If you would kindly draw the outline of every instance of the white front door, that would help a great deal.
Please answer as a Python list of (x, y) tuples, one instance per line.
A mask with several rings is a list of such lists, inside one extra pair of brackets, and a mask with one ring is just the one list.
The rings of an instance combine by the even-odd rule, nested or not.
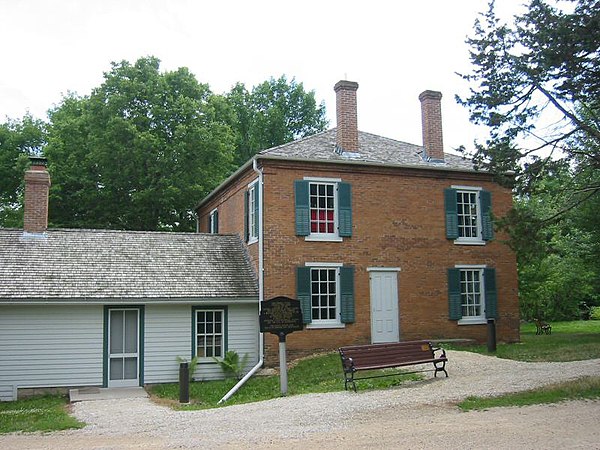
[(108, 342), (108, 387), (118, 387), (139, 386), (139, 309), (109, 309)]
[(398, 287), (397, 281), (399, 269), (384, 269), (375, 268), (369, 269), (370, 279), (371, 322), (371, 333), (372, 343), (376, 343), (399, 342)]

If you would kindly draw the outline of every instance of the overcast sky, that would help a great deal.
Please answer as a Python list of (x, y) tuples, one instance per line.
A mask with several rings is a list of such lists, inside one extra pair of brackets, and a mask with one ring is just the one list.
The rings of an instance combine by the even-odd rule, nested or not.
[[(21, 117), (28, 111), (34, 116), (45, 119), (47, 110), (61, 101), (62, 96), (70, 90), (84, 96), (103, 82), (103, 73), (110, 70), (110, 61), (133, 61), (143, 56), (157, 56), (162, 62), (162, 71), (185, 66), (216, 93), (225, 93), (239, 80), (249, 88), (271, 77), (294, 77), (326, 104), (331, 127), (335, 126), (335, 97), (333, 86), (340, 78), (358, 82), (358, 121), (360, 130), (421, 145), (421, 133), (419, 93), (429, 88), (443, 92), (442, 109), (446, 152), (461, 145), (472, 148), (473, 140), (485, 135), (469, 123), (467, 111), (455, 102), (454, 95), (468, 93), (468, 85), (455, 72), (469, 72), (468, 48), (464, 41), (472, 33), (473, 23), (478, 14), (487, 10), (487, 0), (360, 1), (314, 0), (237, 1), (161, 0), (0, 0), (0, 122)], [(521, 9), (521, 0), (502, 0), (497, 6), (502, 16), (509, 18)]]

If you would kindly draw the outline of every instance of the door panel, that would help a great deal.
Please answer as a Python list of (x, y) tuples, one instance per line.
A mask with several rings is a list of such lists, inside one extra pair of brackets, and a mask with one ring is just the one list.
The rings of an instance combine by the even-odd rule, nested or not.
[(398, 294), (398, 287), (397, 283), (398, 273), (395, 271), (370, 271), (370, 278), (371, 321), (371, 338), (373, 343), (398, 342), (399, 338)]

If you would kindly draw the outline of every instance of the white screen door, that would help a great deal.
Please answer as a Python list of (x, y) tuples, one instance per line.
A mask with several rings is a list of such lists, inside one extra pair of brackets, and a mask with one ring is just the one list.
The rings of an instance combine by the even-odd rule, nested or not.
[(116, 387), (139, 386), (139, 366), (138, 361), (139, 355), (138, 351), (139, 347), (139, 309), (109, 309), (109, 340), (108, 344), (109, 354), (108, 387)]

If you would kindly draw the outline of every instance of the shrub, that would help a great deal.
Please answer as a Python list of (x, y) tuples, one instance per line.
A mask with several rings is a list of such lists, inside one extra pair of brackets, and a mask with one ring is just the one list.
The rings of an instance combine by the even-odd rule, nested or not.
[(600, 306), (593, 306), (595, 307), (591, 307), (591, 311), (590, 318), (592, 320), (600, 320)]
[(232, 376), (238, 379), (238, 380), (242, 378), (243, 373), (248, 361), (249, 355), (245, 354), (241, 361), (237, 352), (231, 350), (227, 351), (223, 359), (213, 358), (221, 367), (226, 377)]

